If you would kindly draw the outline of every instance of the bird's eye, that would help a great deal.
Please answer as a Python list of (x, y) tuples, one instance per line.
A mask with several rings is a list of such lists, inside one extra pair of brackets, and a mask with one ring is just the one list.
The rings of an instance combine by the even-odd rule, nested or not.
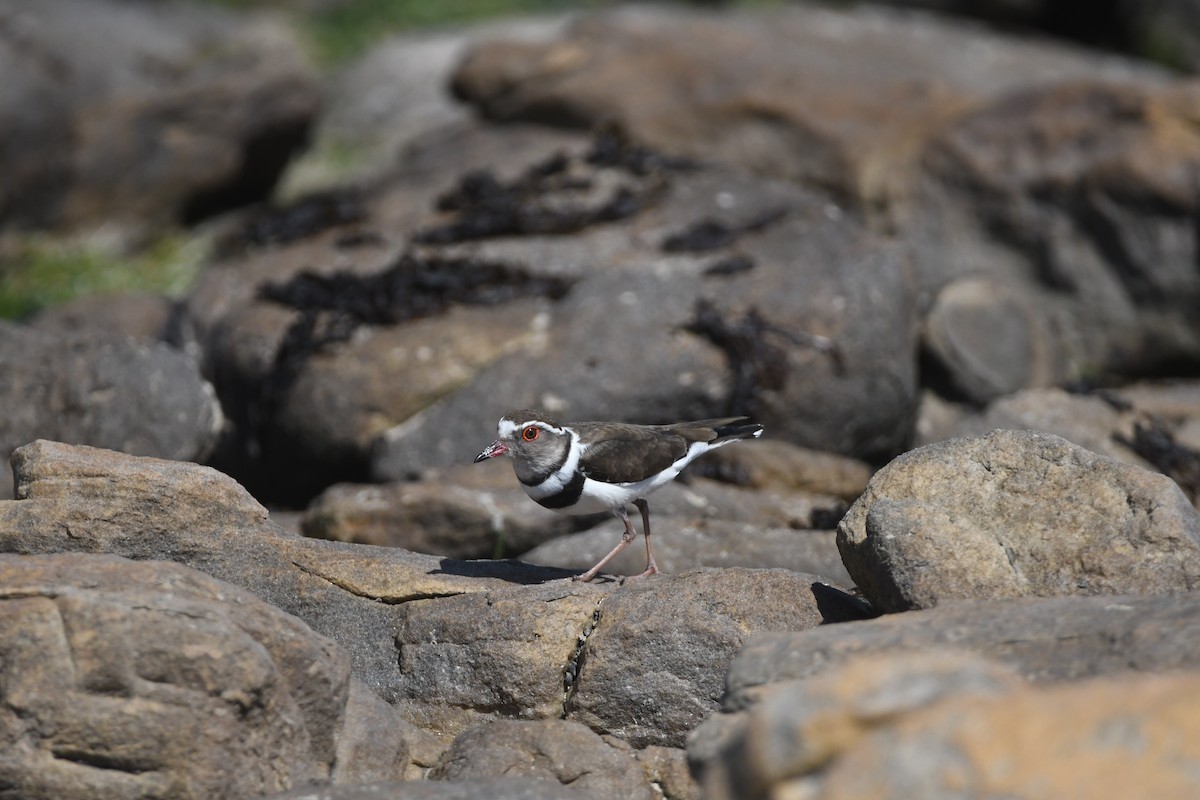
[(522, 433), (522, 437), (526, 442), (531, 442), (537, 439), (539, 434), (539, 428), (535, 426), (531, 425), (523, 429)]

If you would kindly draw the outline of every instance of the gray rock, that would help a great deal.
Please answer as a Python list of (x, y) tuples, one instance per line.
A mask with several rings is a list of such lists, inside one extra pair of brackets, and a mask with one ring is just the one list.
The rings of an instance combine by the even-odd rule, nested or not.
[(1034, 287), (1004, 283), (980, 277), (965, 277), (948, 283), (939, 290), (923, 323), (923, 343), (928, 354), (943, 374), (949, 392), (970, 402), (984, 403), (1026, 387), (1050, 385), (1069, 374), (1068, 355), (1057, 342), (1060, 326), (1053, 324), (1056, 307)]
[(1174, 479), (1195, 504), (1200, 493), (1200, 393), (1193, 382), (1181, 381), (1169, 383), (1141, 383), (1087, 395), (1071, 394), (1058, 389), (1023, 390), (998, 399), (979, 411), (945, 415), (940, 423), (935, 421), (936, 404), (924, 402), (922, 443), (960, 436), (979, 435), (998, 428), (1032, 430), (1054, 434), (1102, 455), (1161, 472)]
[(935, 705), (944, 698), (1003, 696), (1021, 683), (1011, 670), (980, 657), (962, 653), (933, 650), (918, 653), (892, 654), (853, 658), (818, 678), (780, 683), (763, 693), (761, 700), (748, 714), (715, 715), (688, 736), (688, 757), (700, 777), (707, 799), (766, 798), (789, 780), (818, 773), (835, 758), (858, 747), (869, 747), (871, 733), (896, 718)]
[(953, 649), (967, 650), (1008, 665), (1032, 682), (1060, 682), (1133, 670), (1150, 672), (1195, 669), (1200, 663), (1200, 594), (1193, 592), (1168, 596), (1115, 596), (1036, 598), (958, 604), (788, 634), (764, 634), (751, 638), (731, 663), (723, 706), (727, 711), (744, 708), (756, 701), (763, 688), (781, 681), (809, 678), (833, 670), (858, 655)]
[(271, 796), (272, 798), (296, 800), (577, 800), (579, 794), (571, 788), (549, 780), (499, 777), (488, 779), (457, 782), (447, 781), (408, 781), (400, 783), (367, 783), (351, 786), (338, 786), (303, 789)]
[[(778, 568), (817, 575), (836, 585), (848, 585), (852, 582), (841, 561), (833, 531), (773, 527), (765, 529), (753, 523), (688, 518), (679, 516), (655, 516), (652, 520), (654, 551), (659, 570), (667, 574), (676, 574), (702, 567)], [(528, 563), (582, 570), (588, 569), (615, 546), (621, 533), (620, 524), (613, 520), (587, 531), (563, 536), (539, 545), (521, 556)], [(639, 575), (645, 567), (645, 552), (639, 540), (627, 548), (604, 568), (608, 575)]]
[[(1021, 87), (1079, 79), (1162, 80), (1164, 73), (1144, 65), (993, 34), (981, 29), (924, 16), (902, 15), (862, 6), (847, 11), (799, 5), (759, 13), (709, 14), (661, 8), (625, 8), (583, 17), (555, 39), (540, 43), (497, 40), (483, 43), (470, 52), (454, 77), (453, 90), (490, 118), (504, 121), (549, 119), (586, 128), (615, 119), (637, 139), (666, 150), (735, 163), (761, 173), (829, 187), (855, 203), (880, 204), (902, 197), (912, 176), (920, 141), (939, 125), (968, 108)], [(705, 76), (705, 92), (679, 92), (698, 75)], [(913, 89), (936, 85), (936, 92)]]
[(980, 659), (936, 652), (856, 659), (819, 677), (781, 685), (716, 742), (702, 729), (695, 738), (697, 757), (716, 744), (702, 767), (706, 798), (773, 798), (797, 793), (816, 798), (901, 797), (955, 798), (969, 796), (1034, 798), (1048, 791), (1057, 796), (1139, 795), (1149, 786), (1162, 795), (1187, 797), (1200, 786), (1194, 773), (1180, 766), (1194, 758), (1195, 692), (1200, 681), (1194, 673), (1106, 676), (1076, 683), (1030, 686), (1015, 680), (1010, 672)]
[[(223, 423), (223, 414), (212, 389), (189, 358), (164, 344), (90, 333), (67, 336), (52, 335), (9, 322), (0, 322), (0, 404), (8, 409), (0, 426), (0, 453), (5, 459), (17, 447), (43, 437), (168, 459), (201, 460), (214, 448)], [(0, 496), (9, 496), (6, 474)]]
[[(110, 553), (138, 559), (173, 559), (250, 590), (338, 642), (349, 654), (354, 674), (393, 706), (406, 725), (395, 724), (412, 743), (414, 764), (434, 764), (451, 735), (496, 718), (549, 719), (563, 717), (565, 705), (578, 720), (601, 731), (622, 730), (649, 743), (682, 742), (683, 733), (716, 704), (727, 663), (750, 631), (791, 629), (864, 616), (861, 603), (812, 577), (779, 570), (720, 570), (651, 579), (626, 587), (608, 581), (580, 584), (565, 580), (567, 572), (509, 562), (476, 562), (298, 537), (277, 529), (263, 508), (230, 479), (209, 468), (41, 441), (20, 449), (14, 459), (20, 500), (0, 502), (0, 552), (39, 553), (73, 552)], [(631, 676), (657, 675), (646, 693), (626, 701)], [(620, 708), (649, 708), (645, 703), (663, 703), (632, 726)], [(373, 744), (357, 733), (347, 748), (369, 753)], [(602, 600), (623, 598), (612, 606), (610, 634)], [(604, 649), (591, 651), (593, 638)]]
[(976, 402), (989, 400), (1016, 386), (1058, 385), (1102, 372), (1145, 374), (1197, 356), (1196, 309), (1200, 307), (1200, 281), (1195, 272), (1196, 245), (1190, 228), (1196, 205), (1191, 179), (1185, 176), (1200, 152), (1200, 137), (1174, 135), (1197, 91), (1194, 85), (1086, 81), (1048, 87), (1026, 87), (962, 117), (930, 139), (921, 157), (923, 177), (914, 196), (918, 206), (905, 228), (922, 286), (940, 294), (928, 341), (931, 367), (945, 375), (947, 384)]
[(124, 336), (136, 339), (167, 340), (172, 331), (174, 318), (177, 312), (176, 303), (166, 296), (143, 292), (90, 294), (40, 311), (25, 321), (31, 327), (51, 335), (80, 337), (84, 335), (105, 337)]
[(0, 97), (0, 118), (11, 137), (0, 165), (0, 223), (63, 227), (117, 222), (133, 228), (198, 218), (267, 196), (291, 153), (300, 145), (319, 104), (315, 77), (294, 35), (276, 20), (240, 16), (212, 6), (167, 6), (76, 0), (48, 0), (42, 3), (11, 5), (0, 12), (11, 35), (0, 47), (0, 69), (13, 77)]
[[(370, 713), (366, 697), (352, 687), (348, 658), (328, 640), (313, 633), (307, 626), (241, 590), (175, 564), (131, 561), (113, 557), (68, 554), (51, 556), (0, 556), (0, 580), (9, 590), (1, 603), (0, 644), (9, 673), (3, 714), (26, 723), (13, 729), (0, 754), (3, 782), (23, 797), (89, 798), (102, 797), (208, 798), (259, 795), (362, 770), (396, 778), (407, 760), (404, 740), (384, 728), (368, 754), (343, 747), (344, 719)], [(374, 712), (375, 719), (386, 725), (390, 716)]]
[(998, 431), (983, 437), (948, 441), (909, 452), (880, 471), (838, 526), (838, 545), (847, 569), (868, 600), (880, 611), (898, 611), (969, 599), (1078, 594), (1173, 593), (1200, 587), (1200, 517), (1177, 485), (1163, 475), (1103, 457), (1051, 435), (1024, 431)]
[[(472, 42), (480, 38), (499, 35), (530, 40), (547, 39), (563, 26), (564, 17), (550, 17), (489, 20), (462, 27), (446, 27), (392, 35), (372, 45), (367, 52), (331, 75), (326, 86), (323, 109), (313, 131), (311, 147), (291, 164), (283, 180), (282, 193), (289, 196), (356, 183), (377, 183), (380, 175), (393, 172), (400, 163), (408, 161), (408, 151), (428, 139), (456, 138), (452, 132), (470, 121), (471, 112), (444, 90), (453, 69)], [(454, 169), (467, 169), (480, 164), (472, 163), (481, 153), (470, 146), (457, 149)], [(555, 132), (547, 129), (545, 136), (554, 137)]]
[(510, 469), (485, 469), (469, 464), (429, 473), (417, 481), (382, 484), (338, 484), (325, 491), (305, 510), (300, 527), (307, 536), (399, 548), (458, 558), (479, 558), (520, 555), (535, 545), (577, 530), (579, 518), (550, 513), (536, 505), (520, 490)]
[[(915, 308), (901, 253), (826, 199), (790, 186), (720, 169), (669, 174), (658, 201), (624, 222), (592, 227), (568, 237), (531, 236), (495, 238), (477, 246), (482, 256), (515, 262), (575, 281), (568, 296), (548, 310), (542, 335), (481, 370), (464, 386), (383, 434), (373, 455), (372, 474), (378, 480), (395, 480), (426, 468), (451, 464), (493, 437), (495, 420), (514, 407), (543, 407), (564, 420), (599, 419), (657, 422), (712, 416), (730, 408), (754, 416), (776, 437), (812, 448), (866, 458), (897, 451), (907, 436), (915, 406)], [(660, 246), (669, 238), (706, 221), (738, 232), (731, 242), (705, 253), (663, 253)], [(727, 275), (705, 271), (714, 264), (733, 258), (752, 265), (748, 271)], [(821, 351), (806, 343), (811, 334), (833, 339), (836, 352)]]
[(431, 780), (478, 781), (496, 777), (539, 778), (570, 787), (577, 796), (598, 798), (642, 798), (649, 800), (655, 796), (631, 748), (619, 740), (598, 735), (584, 726), (567, 720), (546, 719), (537, 721), (499, 721), (471, 728), (458, 736), (429, 775)]
[(494, 718), (549, 719), (563, 717), (565, 675), (578, 659), (585, 634), (593, 625), (597, 604), (616, 587), (610, 584), (580, 584), (562, 579), (531, 587), (514, 586), (411, 601), (398, 606), (395, 616), (399, 679), (394, 701), (404, 717), (429, 730), (452, 735)]
[(831, 622), (863, 618), (862, 610), (851, 599), (813, 576), (784, 571), (731, 569), (697, 571), (636, 582), (605, 598), (598, 606), (598, 619), (579, 660), (577, 676), (566, 700), (567, 716), (599, 731), (611, 733), (640, 748), (649, 745), (682, 746), (685, 735), (717, 707), (729, 662), (750, 635), (757, 632), (807, 629)]
[(249, 590), (270, 603), (303, 619), (315, 630), (336, 641), (349, 653), (355, 674), (386, 700), (395, 700), (402, 681), (395, 638), (397, 611), (408, 601), (511, 586), (511, 582), (540, 581), (563, 573), (504, 562), (476, 564), (420, 555), (396, 549), (359, 546), (303, 538), (283, 532), (268, 519), (268, 512), (233, 480), (215, 470), (194, 464), (128, 456), (108, 451), (41, 441), (19, 449), (14, 457), (18, 501), (0, 502), (0, 552), (29, 553), (85, 552), (114, 554), (136, 559), (163, 559), (182, 563)]

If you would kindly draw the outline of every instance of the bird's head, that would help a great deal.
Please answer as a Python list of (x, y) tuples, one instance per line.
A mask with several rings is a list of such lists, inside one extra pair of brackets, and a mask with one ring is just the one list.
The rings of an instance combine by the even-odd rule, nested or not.
[(476, 463), (495, 457), (502, 456), (514, 459), (514, 467), (521, 480), (532, 480), (553, 470), (564, 461), (571, 442), (570, 432), (546, 414), (530, 410), (518, 410), (501, 417), (497, 427), (497, 439), (473, 459)]

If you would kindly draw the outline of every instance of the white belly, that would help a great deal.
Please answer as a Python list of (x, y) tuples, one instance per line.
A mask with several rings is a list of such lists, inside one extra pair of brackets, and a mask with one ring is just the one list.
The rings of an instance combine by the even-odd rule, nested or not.
[[(590, 478), (585, 479), (581, 495), (577, 504), (568, 508), (556, 509), (559, 513), (574, 515), (591, 514), (610, 511), (627, 506), (637, 499), (643, 498), (672, 480), (679, 474), (678, 470), (670, 469), (651, 478), (636, 482), (619, 484), (610, 484), (596, 481)], [(530, 487), (524, 487), (530, 496), (537, 499)]]

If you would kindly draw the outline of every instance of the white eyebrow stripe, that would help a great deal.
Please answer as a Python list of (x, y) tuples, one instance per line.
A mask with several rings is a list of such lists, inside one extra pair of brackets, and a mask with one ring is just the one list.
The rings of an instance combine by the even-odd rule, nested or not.
[(564, 430), (547, 423), (540, 420), (529, 420), (522, 423), (518, 423), (506, 418), (502, 418), (498, 424), (497, 431), (499, 438), (504, 438), (514, 436), (518, 430), (522, 430), (527, 427), (532, 425), (548, 432), (564, 433)]

